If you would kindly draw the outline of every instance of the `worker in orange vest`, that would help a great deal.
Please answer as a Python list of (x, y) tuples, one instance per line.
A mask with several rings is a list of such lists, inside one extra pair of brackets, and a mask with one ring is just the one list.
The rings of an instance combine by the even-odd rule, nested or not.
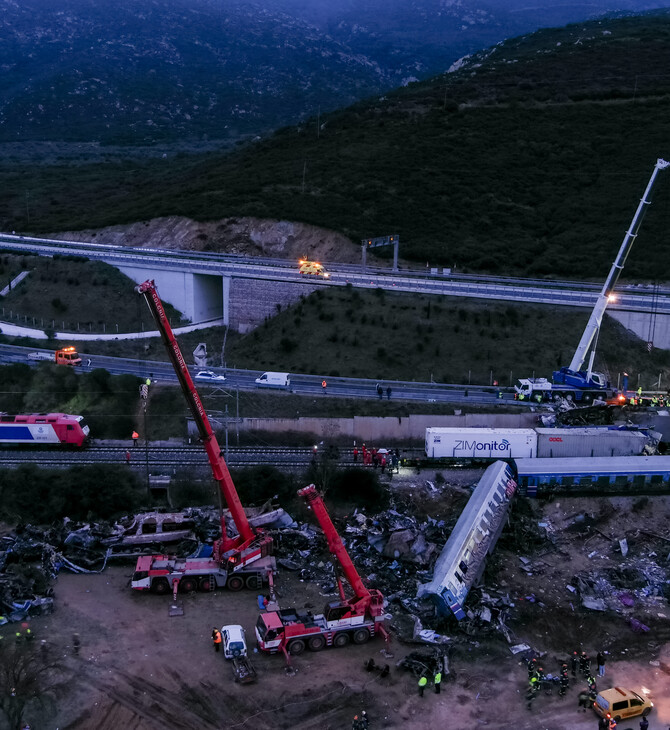
[(214, 626), (212, 633), (212, 638), (216, 652), (220, 651), (222, 640), (221, 632)]
[(134, 446), (137, 446), (139, 435), (134, 429), (132, 433), (132, 438)]
[(322, 390), (324, 394), (326, 393), (327, 385), (327, 383), (325, 379), (324, 379), (321, 384), (322, 386)]

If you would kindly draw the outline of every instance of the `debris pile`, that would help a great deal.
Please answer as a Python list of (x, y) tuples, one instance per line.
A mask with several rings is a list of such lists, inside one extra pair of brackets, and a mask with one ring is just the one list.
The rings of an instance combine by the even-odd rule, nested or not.
[[(0, 538), (0, 624), (22, 620), (27, 616), (51, 612), (53, 605), (53, 592), (50, 586), (62, 568), (77, 573), (97, 573), (103, 571), (108, 560), (114, 558), (135, 558), (140, 555), (166, 551), (181, 558), (205, 550), (220, 534), (220, 522), (216, 508), (192, 508), (179, 513), (154, 511), (125, 517), (116, 522), (77, 523), (66, 517), (61, 523), (44, 528), (28, 524), (19, 526), (13, 531)], [(296, 523), (281, 509), (265, 508), (251, 509), (250, 522), (263, 524), (269, 528)]]

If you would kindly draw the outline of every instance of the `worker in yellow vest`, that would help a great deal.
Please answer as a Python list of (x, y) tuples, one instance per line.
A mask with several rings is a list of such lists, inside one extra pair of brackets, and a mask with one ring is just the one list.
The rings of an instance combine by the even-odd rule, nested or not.
[(424, 695), (424, 690), (427, 684), (427, 679), (424, 675), (419, 679), (418, 684), (419, 697), (423, 697)]

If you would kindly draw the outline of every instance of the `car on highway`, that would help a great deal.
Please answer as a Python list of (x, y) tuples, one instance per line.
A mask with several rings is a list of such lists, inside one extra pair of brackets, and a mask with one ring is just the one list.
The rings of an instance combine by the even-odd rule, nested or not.
[(195, 376), (195, 380), (210, 381), (225, 381), (226, 379), (224, 375), (217, 374), (212, 371), (208, 370), (204, 370), (198, 372)]

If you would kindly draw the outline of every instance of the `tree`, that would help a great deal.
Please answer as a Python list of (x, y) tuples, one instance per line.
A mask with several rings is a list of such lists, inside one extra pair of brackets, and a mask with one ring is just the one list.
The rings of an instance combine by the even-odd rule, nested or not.
[(3, 727), (16, 728), (21, 727), (26, 709), (32, 703), (37, 703), (44, 708), (48, 705), (53, 705), (54, 700), (52, 694), (61, 671), (59, 662), (48, 658), (38, 647), (28, 643), (14, 643), (6, 636), (0, 640), (0, 717), (7, 724), (0, 723)]

